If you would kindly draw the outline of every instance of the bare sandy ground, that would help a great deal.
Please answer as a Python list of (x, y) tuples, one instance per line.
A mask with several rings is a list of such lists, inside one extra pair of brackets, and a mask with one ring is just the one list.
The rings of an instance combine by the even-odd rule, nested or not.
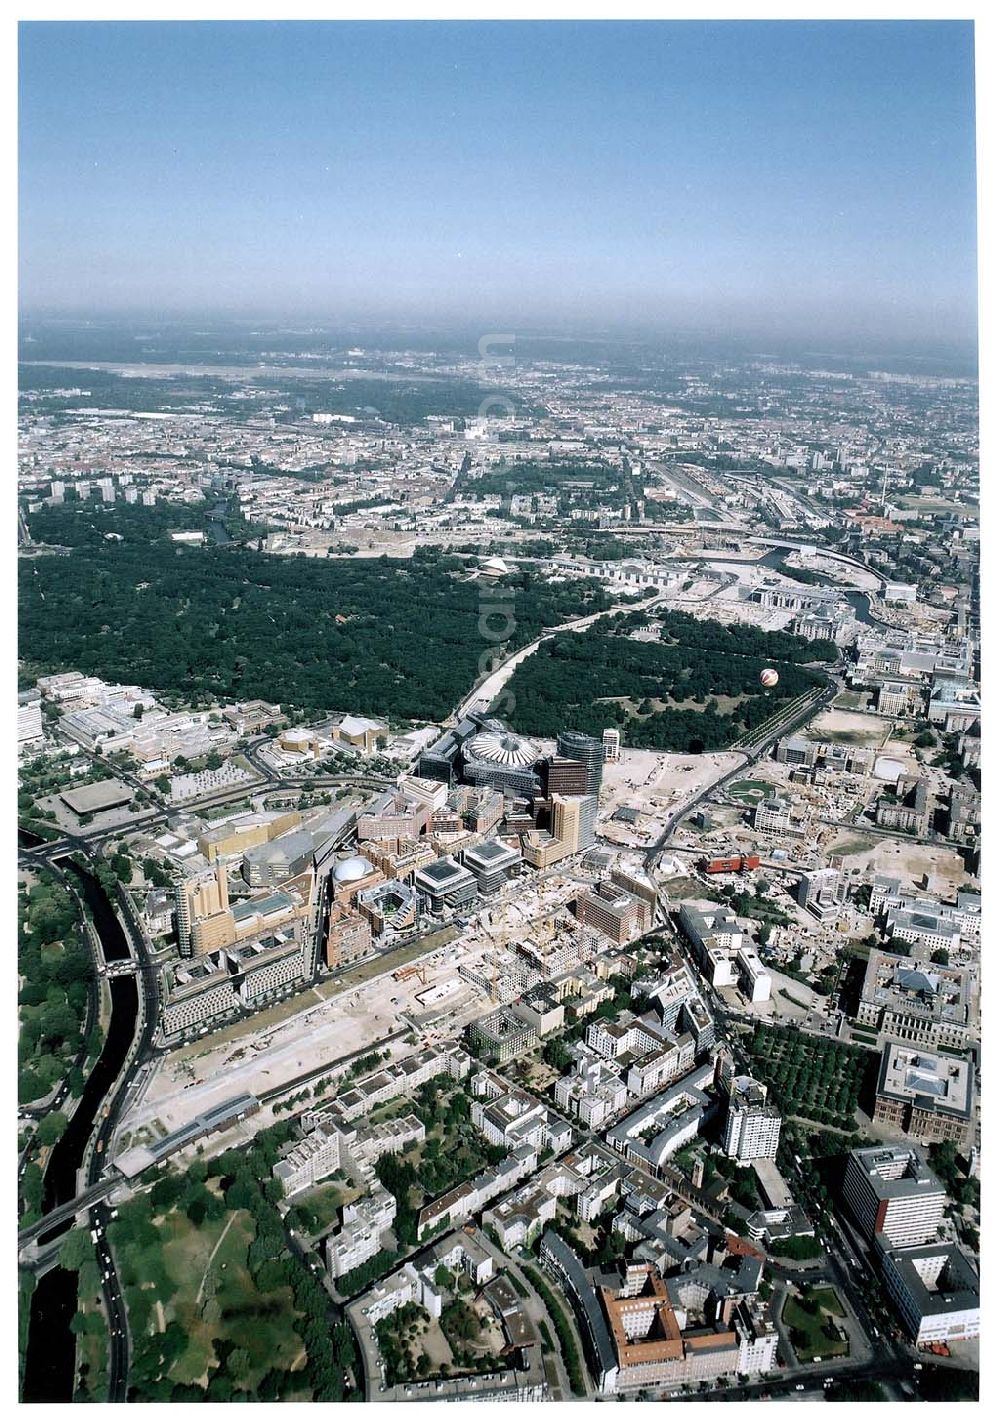
[(822, 712), (809, 726), (807, 732), (809, 739), (819, 741), (829, 741), (842, 740), (861, 746), (881, 747), (888, 739), (894, 723), (878, 717), (858, 712), (831, 707)]
[[(900, 840), (883, 838), (869, 849), (845, 855), (844, 866), (848, 872), (855, 867), (901, 878), (905, 889), (925, 888), (925, 876), (930, 875), (930, 892), (948, 897), (960, 887), (972, 888), (975, 882), (966, 874), (961, 857), (950, 847), (912, 844)], [(842, 838), (827, 847), (834, 853), (838, 853), (837, 842), (847, 846), (852, 839), (856, 841), (862, 835), (860, 830), (856, 833), (844, 830)], [(870, 837), (875, 837), (879, 831), (873, 830)]]

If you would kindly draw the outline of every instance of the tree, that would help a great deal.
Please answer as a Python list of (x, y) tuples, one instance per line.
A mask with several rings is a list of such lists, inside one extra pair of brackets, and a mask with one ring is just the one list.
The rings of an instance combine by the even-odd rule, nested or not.
[(200, 1197), (196, 1197), (188, 1203), (185, 1213), (192, 1224), (199, 1228), (204, 1221), (208, 1212), (207, 1205), (207, 1199)]
[(223, 758), (217, 751), (211, 751), (206, 758), (206, 768), (211, 771), (215, 771), (221, 768), (223, 764)]
[(64, 1113), (56, 1111), (44, 1116), (37, 1128), (37, 1138), (42, 1146), (52, 1146), (60, 1139), (66, 1128), (68, 1121)]
[(94, 1257), (94, 1248), (86, 1229), (76, 1228), (67, 1235), (59, 1250), (59, 1262), (62, 1267), (70, 1272), (77, 1272)]

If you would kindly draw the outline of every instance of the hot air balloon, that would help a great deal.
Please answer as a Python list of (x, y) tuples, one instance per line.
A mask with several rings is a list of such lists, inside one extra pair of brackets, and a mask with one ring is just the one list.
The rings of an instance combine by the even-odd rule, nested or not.
[(760, 674), (759, 680), (762, 686), (766, 688), (773, 688), (778, 684), (779, 676), (778, 672), (773, 668), (765, 668)]

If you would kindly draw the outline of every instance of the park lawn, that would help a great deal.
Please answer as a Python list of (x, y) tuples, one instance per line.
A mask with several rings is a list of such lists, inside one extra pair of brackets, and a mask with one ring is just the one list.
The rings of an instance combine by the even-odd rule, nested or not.
[(800, 1362), (807, 1362), (816, 1356), (825, 1360), (848, 1355), (849, 1350), (848, 1343), (841, 1339), (831, 1339), (824, 1330), (829, 1320), (829, 1314), (822, 1309), (814, 1315), (803, 1309), (798, 1298), (790, 1294), (786, 1300), (782, 1312), (782, 1321), (791, 1330), (800, 1330), (804, 1336), (805, 1342), (792, 1345)]
[(832, 1288), (824, 1288), (813, 1291), (813, 1296), (819, 1305), (821, 1309), (837, 1317), (846, 1317), (846, 1312), (836, 1290)]
[(202, 1294), (200, 1304), (197, 1297), (213, 1251), (229, 1225), (221, 1247), (212, 1262), (210, 1278), (222, 1277), (222, 1263), (237, 1272), (245, 1265), (246, 1253), (252, 1234), (248, 1215), (242, 1211), (195, 1227), (184, 1214), (172, 1210), (160, 1224), (166, 1272), (176, 1286), (168, 1311), (183, 1327), (189, 1340), (186, 1348), (171, 1367), (170, 1376), (175, 1382), (188, 1383), (204, 1381), (211, 1370), (214, 1359), (213, 1339), (218, 1308)]
[(293, 1325), (297, 1315), (288, 1285), (261, 1296), (247, 1268), (247, 1252), (254, 1235), (250, 1213), (240, 1210), (196, 1228), (183, 1213), (172, 1211), (161, 1224), (165, 1269), (177, 1287), (166, 1313), (182, 1325), (190, 1341), (169, 1371), (170, 1380), (180, 1383), (205, 1383), (215, 1364), (214, 1340), (229, 1340), (249, 1353), (251, 1364), (245, 1380), (252, 1389), (271, 1367), (291, 1369), (302, 1352), (302, 1343)]

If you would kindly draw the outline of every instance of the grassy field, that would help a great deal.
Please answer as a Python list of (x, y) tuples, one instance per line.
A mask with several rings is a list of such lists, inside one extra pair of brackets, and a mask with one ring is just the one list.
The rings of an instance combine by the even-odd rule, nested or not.
[(322, 1185), (293, 1197), (292, 1207), (302, 1219), (309, 1235), (318, 1235), (336, 1222), (340, 1208), (359, 1197), (361, 1191), (346, 1183)]
[(165, 1222), (164, 1262), (177, 1287), (169, 1312), (182, 1324), (190, 1339), (186, 1352), (174, 1363), (171, 1374), (175, 1381), (187, 1382), (203, 1381), (214, 1356), (214, 1340), (228, 1340), (248, 1351), (251, 1363), (244, 1378), (251, 1390), (270, 1367), (293, 1369), (303, 1350), (295, 1328), (291, 1289), (286, 1286), (266, 1295), (259, 1294), (247, 1269), (247, 1250), (253, 1233), (248, 1215), (243, 1210), (196, 1229), (185, 1216), (173, 1212)]
[(830, 1289), (822, 1289), (811, 1296), (819, 1306), (817, 1313), (810, 1312), (797, 1295), (789, 1294), (782, 1310), (782, 1320), (788, 1330), (793, 1348), (800, 1362), (807, 1362), (817, 1357), (824, 1360), (847, 1356), (849, 1352), (849, 1344), (837, 1336), (834, 1318), (843, 1318), (846, 1314), (835, 1292)]

